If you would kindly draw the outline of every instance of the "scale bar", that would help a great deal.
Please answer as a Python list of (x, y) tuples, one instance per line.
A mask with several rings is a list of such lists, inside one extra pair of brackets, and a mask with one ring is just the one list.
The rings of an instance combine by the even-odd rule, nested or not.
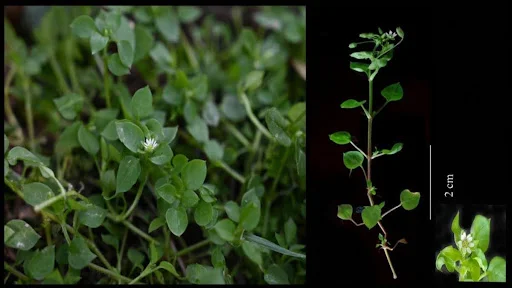
[(429, 191), (429, 220), (431, 220), (432, 216), (432, 164), (431, 149), (431, 145), (429, 145)]

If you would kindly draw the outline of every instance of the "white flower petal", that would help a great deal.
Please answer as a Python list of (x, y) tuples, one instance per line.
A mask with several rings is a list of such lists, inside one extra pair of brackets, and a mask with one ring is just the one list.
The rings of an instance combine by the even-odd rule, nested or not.
[(469, 242), (473, 241), (472, 236), (470, 233), (467, 237), (467, 241), (469, 241)]
[(466, 238), (466, 233), (463, 231), (461, 235), (461, 239), (463, 242)]
[(462, 241), (458, 241), (457, 244), (457, 245), (459, 248), (462, 247)]

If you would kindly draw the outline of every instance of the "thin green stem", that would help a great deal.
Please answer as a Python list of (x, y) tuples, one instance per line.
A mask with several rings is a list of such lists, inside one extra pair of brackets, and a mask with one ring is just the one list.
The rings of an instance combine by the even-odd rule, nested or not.
[(128, 229), (125, 229), (125, 232), (122, 241), (121, 246), (118, 257), (117, 265), (117, 269), (120, 274), (123, 267), (121, 266), (124, 252), (126, 245), (127, 238), (128, 234)]
[(195, 71), (197, 71), (199, 68), (199, 64), (194, 51), (183, 29), (181, 29), (181, 38), (183, 45), (184, 48), (190, 64)]
[(364, 152), (351, 141), (350, 142), (352, 145), (354, 147), (366, 158), (368, 159), (368, 157), (365, 152)]
[(273, 140), (273, 139), (270, 133), (254, 114), (252, 110), (251, 104), (247, 96), (243, 91), (240, 95), (243, 104), (245, 108), (247, 114), (252, 123), (256, 126), (258, 130), (260, 130), (268, 139)]
[(251, 150), (251, 145), (248, 139), (232, 124), (225, 120), (223, 120), (224, 126), (228, 132), (229, 132), (249, 150)]
[(246, 181), (245, 177), (240, 174), (228, 165), (228, 164), (221, 160), (217, 160), (213, 162), (217, 165), (217, 166), (221, 168), (242, 184), (244, 184)]
[(388, 252), (387, 250), (384, 250), (389, 266), (391, 269), (393, 275), (393, 279), (397, 279), (397, 276), (392, 263)]
[(17, 70), (15, 66), (11, 66), (4, 81), (4, 111), (7, 118), (8, 123), (12, 125), (15, 129), (14, 135), (15, 134), (18, 141), (22, 143), (24, 138), (23, 131), (20, 126), (15, 115), (12, 110), (11, 104), (9, 99), (10, 91), (10, 87), (15, 75)]
[(110, 74), (106, 71), (108, 71), (108, 67), (107, 60), (108, 62), (107, 48), (105, 48), (103, 53), (105, 54), (103, 55), (104, 69), (103, 77), (104, 83), (104, 90), (107, 108), (111, 108), (111, 101), (108, 75)]
[(71, 244), (71, 240), (67, 231), (66, 223), (65, 222), (61, 222), (59, 223), (60, 225), (62, 230), (67, 244), (69, 245)]
[(35, 150), (34, 122), (33, 118), (32, 107), (32, 95), (30, 90), (29, 79), (24, 76), (23, 81), (22, 79), (23, 84), (23, 88), (25, 95), (25, 110), (27, 126), (29, 138), (29, 146), (31, 151), (34, 152)]
[(385, 217), (386, 215), (399, 208), (403, 205), (402, 204), (401, 202), (400, 204), (387, 211), (386, 213), (382, 214), (381, 219)]
[(66, 197), (69, 196), (77, 195), (78, 194), (76, 191), (72, 190), (72, 191), (67, 192), (64, 194), (60, 194), (45, 201), (35, 206), (34, 207), (34, 211), (37, 212), (38, 212), (49, 206), (50, 206), (61, 199)]
[(144, 186), (145, 186), (147, 179), (147, 175), (145, 175), (144, 178), (144, 180), (140, 183), (139, 188), (137, 192), (136, 196), (132, 204), (127, 211), (123, 215), (118, 217), (117, 222), (120, 222), (126, 219), (133, 211), (136, 208), (142, 194)]
[(205, 246), (210, 243), (210, 240), (206, 239), (207, 240), (204, 240), (181, 250), (176, 253), (176, 255), (177, 257), (185, 255), (196, 250)]
[(126, 283), (131, 283), (133, 280), (129, 278), (114, 272), (105, 268), (92, 263), (89, 263), (88, 266), (89, 267), (112, 278), (116, 280), (122, 281)]
[(352, 219), (349, 220), (357, 226), (365, 225), (364, 224), (364, 222), (358, 223), (356, 222)]
[(389, 102), (390, 101), (386, 101), (374, 114), (373, 117), (374, 117), (380, 113), (382, 109), (383, 110), (384, 109)]
[(50, 60), (50, 65), (57, 79), (61, 92), (66, 93), (70, 93), (71, 91), (65, 79), (64, 75), (60, 66), (54, 54), (53, 53), (50, 57), (49, 62)]
[(160, 244), (159, 241), (158, 241), (139, 229), (130, 222), (128, 220), (124, 220), (122, 221), (123, 225), (124, 225), (133, 232), (149, 242), (153, 242), (158, 245)]
[(9, 265), (5, 260), (4, 263), (4, 269), (8, 271), (17, 277), (21, 280), (25, 282), (31, 281), (29, 280), (31, 279), (13, 267)]

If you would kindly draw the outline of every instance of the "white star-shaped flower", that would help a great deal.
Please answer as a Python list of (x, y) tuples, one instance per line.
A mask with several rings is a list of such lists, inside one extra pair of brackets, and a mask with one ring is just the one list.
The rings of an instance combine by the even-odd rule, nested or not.
[(397, 35), (397, 33), (390, 30), (390, 31), (385, 34), (390, 38), (395, 38)]
[(142, 146), (143, 145), (146, 152), (150, 152), (154, 151), (155, 148), (159, 145), (156, 140), (157, 139), (151, 138), (146, 138), (146, 140), (142, 142)]
[(471, 254), (471, 248), (474, 248), (475, 244), (474, 244), (472, 235), (469, 232), (467, 235), (465, 231), (462, 231), (460, 239), (457, 243), (457, 245), (463, 256), (463, 257), (467, 254)]

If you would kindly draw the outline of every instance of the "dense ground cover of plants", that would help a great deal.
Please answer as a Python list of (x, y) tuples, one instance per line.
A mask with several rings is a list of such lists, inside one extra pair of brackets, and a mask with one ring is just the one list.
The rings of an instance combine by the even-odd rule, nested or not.
[(78, 7), (52, 7), (28, 37), (20, 35), (5, 18), (4, 89), (4, 283), (97, 283), (206, 284), (253, 283), (304, 283), (306, 274), (305, 239), (305, 7), (263, 7), (250, 16), (251, 23), (243, 21), (245, 8), (232, 7), (232, 22), (221, 22), (200, 7)]

